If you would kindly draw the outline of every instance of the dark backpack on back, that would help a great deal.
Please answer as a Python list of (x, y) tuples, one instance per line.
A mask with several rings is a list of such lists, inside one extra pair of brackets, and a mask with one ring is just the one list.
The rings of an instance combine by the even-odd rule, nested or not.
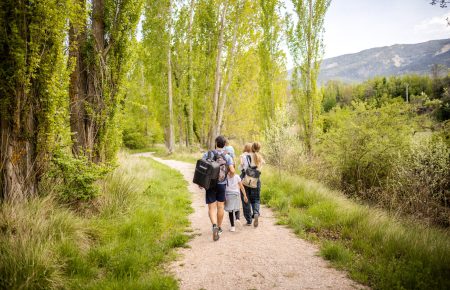
[(206, 159), (199, 159), (196, 164), (193, 182), (194, 183), (206, 189), (209, 189), (215, 186), (218, 182), (222, 182), (226, 180), (228, 170), (228, 166), (226, 164), (226, 160), (224, 154), (220, 154), (214, 151), (209, 151)]

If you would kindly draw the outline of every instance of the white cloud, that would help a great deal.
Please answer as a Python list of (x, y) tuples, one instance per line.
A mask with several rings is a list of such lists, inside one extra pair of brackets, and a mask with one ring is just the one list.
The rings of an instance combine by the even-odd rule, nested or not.
[(446, 19), (450, 19), (450, 11), (440, 16), (435, 16), (428, 19), (423, 20), (418, 24), (414, 26), (414, 34), (425, 36), (430, 39), (442, 38), (446, 38), (450, 37), (450, 27)]

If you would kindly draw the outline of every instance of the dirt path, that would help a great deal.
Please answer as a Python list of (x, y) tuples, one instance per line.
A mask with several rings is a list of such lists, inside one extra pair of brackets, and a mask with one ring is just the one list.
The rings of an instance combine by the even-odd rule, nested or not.
[[(364, 287), (346, 277), (346, 273), (330, 268), (329, 264), (321, 258), (317, 256), (318, 250), (316, 246), (298, 238), (286, 227), (275, 225), (276, 221), (271, 210), (265, 207), (261, 208), (261, 216), (258, 228), (244, 226), (235, 232), (229, 232), (230, 225), (227, 213), (222, 226), (224, 231), (217, 243), (212, 241), (211, 227), (204, 199), (205, 193), (192, 183), (194, 165), (184, 162), (162, 159), (153, 157), (156, 160), (180, 171), (189, 183), (189, 190), (192, 194), (192, 205), (195, 211), (189, 218), (196, 237), (189, 242), (190, 248), (180, 249), (180, 259), (172, 263), (170, 270), (179, 278), (181, 289), (327, 289), (360, 289)], [(140, 156), (152, 157), (149, 153), (144, 153)]]

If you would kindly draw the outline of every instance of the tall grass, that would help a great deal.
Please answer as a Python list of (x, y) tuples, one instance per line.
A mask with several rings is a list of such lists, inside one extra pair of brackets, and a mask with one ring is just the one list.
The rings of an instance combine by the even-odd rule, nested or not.
[(0, 289), (54, 289), (58, 288), (79, 289), (173, 289), (178, 287), (175, 279), (164, 271), (164, 263), (174, 257), (173, 248), (183, 246), (188, 240), (186, 230), (189, 225), (187, 216), (191, 209), (186, 183), (179, 173), (149, 159), (122, 155), (120, 159), (122, 165), (101, 183), (102, 194), (80, 214), (60, 205), (50, 197), (33, 199), (21, 204), (2, 204), (0, 211)]
[(388, 216), (385, 212), (359, 204), (346, 198), (338, 192), (332, 191), (317, 183), (284, 173), (280, 175), (273, 170), (266, 170), (262, 176), (262, 201), (276, 210), (279, 219), (279, 223), (288, 225), (301, 237), (320, 243), (320, 252), (323, 257), (331, 261), (334, 266), (348, 270), (352, 278), (376, 289), (450, 289), (450, 234), (446, 231), (416, 224), (408, 220), (401, 220)]

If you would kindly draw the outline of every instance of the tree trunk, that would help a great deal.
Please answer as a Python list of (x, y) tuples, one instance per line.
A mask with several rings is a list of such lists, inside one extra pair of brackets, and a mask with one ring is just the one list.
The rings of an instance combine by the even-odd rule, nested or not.
[[(29, 25), (31, 21), (29, 14), (31, 4), (25, 1), (19, 1), (15, 4), (7, 3), (2, 7), (5, 15), (18, 15), (17, 19), (11, 20), (5, 19), (1, 27), (5, 36), (0, 41), (0, 67), (4, 75), (1, 81), (0, 108), (0, 199), (11, 201), (20, 201), (26, 198), (37, 194), (37, 189), (43, 163), (39, 158), (37, 150), (40, 106), (39, 102), (42, 96), (36, 88), (38, 80), (31, 75), (28, 70), (32, 55), (29, 45), (31, 41)], [(16, 70), (22, 70), (23, 74), (19, 74)], [(43, 152), (48, 148), (39, 148)], [(14, 54), (21, 53), (20, 57)]]
[(173, 153), (175, 148), (174, 124), (173, 111), (173, 102), (172, 79), (172, 73), (171, 50), (171, 11), (172, 1), (169, 1), (169, 20), (168, 31), (169, 37), (167, 47), (167, 63), (168, 85), (168, 92), (169, 114), (169, 135), (168, 146), (169, 154)]
[(14, 201), (20, 201), (26, 198), (37, 194), (37, 184), (39, 177), (39, 165), (36, 149), (37, 139), (36, 124), (37, 120), (34, 115), (35, 111), (31, 96), (27, 96), (23, 86), (17, 88), (13, 106), (11, 111), (11, 115), (2, 114), (0, 132), (1, 139), (0, 156), (1, 164), (0, 168), (1, 174), (1, 196), (3, 200)]
[(305, 127), (307, 128), (305, 135), (305, 140), (306, 148), (308, 156), (312, 156), (312, 150), (313, 128), (313, 109), (314, 111), (313, 96), (311, 79), (312, 69), (312, 55), (313, 51), (312, 36), (312, 29), (313, 13), (312, 0), (309, 0), (309, 25), (307, 47), (307, 60), (306, 75), (307, 73), (306, 80), (306, 95), (307, 111), (306, 109), (307, 117), (307, 123)]
[[(70, 125), (72, 134), (72, 151), (75, 156), (84, 155), (87, 136), (85, 134), (85, 119), (86, 114), (83, 103), (86, 98), (86, 93), (87, 73), (84, 64), (84, 58), (81, 50), (84, 48), (87, 37), (83, 27), (78, 28), (70, 24), (69, 35), (69, 63), (74, 62), (74, 68), (70, 75), (69, 94)], [(80, 1), (83, 5), (85, 0)]]
[(213, 98), (213, 110), (211, 116), (211, 120), (209, 133), (209, 137), (208, 148), (214, 149), (215, 143), (217, 123), (218, 107), (220, 88), (222, 75), (221, 72), (221, 63), (223, 44), (225, 25), (225, 20), (228, 3), (228, 1), (225, 1), (221, 16), (218, 43), (216, 62), (215, 81), (214, 91)]
[(189, 45), (188, 56), (188, 90), (187, 121), (187, 140), (188, 146), (192, 146), (194, 142), (194, 132), (193, 128), (194, 126), (193, 97), (193, 86), (192, 65), (192, 61), (193, 39), (192, 31), (194, 12), (195, 0), (191, 0), (190, 5), (189, 25), (188, 30)]
[(223, 92), (221, 96), (221, 102), (218, 113), (218, 118), (216, 132), (217, 136), (221, 134), (221, 130), (223, 126), (223, 115), (227, 99), (228, 90), (232, 81), (233, 73), (234, 59), (236, 55), (237, 51), (237, 36), (239, 24), (240, 2), (239, 4), (239, 0), (237, 4), (239, 10), (237, 13), (234, 25), (234, 31), (233, 35), (231, 52), (229, 56), (229, 67), (227, 73), (227, 80)]
[[(75, 156), (84, 155), (90, 160), (98, 163), (103, 161), (104, 157), (98, 141), (99, 133), (105, 125), (103, 121), (99, 118), (102, 114), (105, 108), (103, 97), (103, 82), (104, 82), (102, 70), (104, 66), (104, 56), (103, 54), (105, 46), (104, 0), (92, 0), (92, 35), (94, 43), (91, 53), (98, 59), (94, 62), (88, 64), (86, 58), (88, 57), (83, 52), (86, 48), (87, 34), (83, 31), (77, 35), (81, 28), (70, 27), (69, 36), (69, 42), (76, 44), (69, 51), (70, 56), (76, 58), (75, 68), (71, 75), (69, 89), (71, 120), (70, 118), (71, 129), (73, 136), (73, 152)], [(85, 0), (79, 0), (81, 5), (85, 5)]]

